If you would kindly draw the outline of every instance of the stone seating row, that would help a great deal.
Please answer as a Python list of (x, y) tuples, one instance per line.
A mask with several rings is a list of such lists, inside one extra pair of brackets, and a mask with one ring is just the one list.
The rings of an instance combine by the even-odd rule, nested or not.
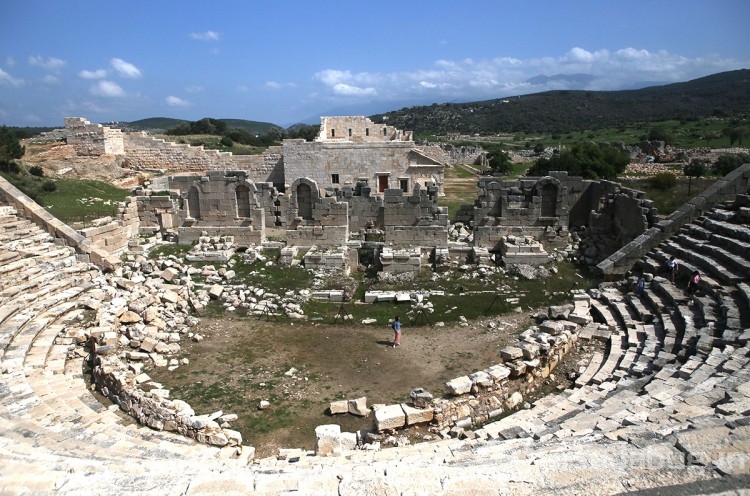
[[(621, 368), (636, 372), (619, 376), (612, 374), (609, 381), (597, 384), (589, 380), (574, 389), (538, 401), (533, 408), (499, 421), (483, 429), (509, 436), (530, 436), (541, 441), (551, 436), (563, 439), (600, 433), (613, 440), (628, 440), (640, 437), (651, 442), (657, 437), (673, 436), (679, 449), (689, 458), (713, 467), (721, 474), (747, 473), (750, 449), (750, 387), (746, 386), (750, 373), (750, 351), (747, 347), (748, 335), (741, 327), (748, 315), (748, 287), (741, 276), (716, 275), (716, 280), (709, 275), (703, 278), (704, 293), (690, 300), (683, 291), (658, 275), (640, 299), (630, 295), (626, 296), (627, 306), (615, 293), (603, 291), (605, 298), (592, 301), (591, 307), (597, 321), (605, 321), (625, 332), (612, 334), (612, 339), (623, 338), (622, 348), (610, 342), (609, 351), (630, 347), (629, 339), (635, 338), (633, 357), (654, 358), (655, 368), (640, 370), (626, 367), (627, 358), (614, 358)], [(666, 261), (670, 252), (685, 255), (688, 250), (678, 251), (679, 241), (686, 242), (685, 236), (649, 254), (641, 267), (656, 272)], [(693, 263), (713, 263), (709, 257), (695, 257), (683, 263), (683, 268), (692, 271), (699, 267)], [(607, 361), (595, 357), (596, 367)], [(643, 321), (653, 322), (651, 327)]]
[[(193, 452), (203, 458), (211, 449), (170, 433), (163, 433), (138, 426), (107, 408), (92, 395), (82, 377), (83, 357), (73, 354), (75, 339), (66, 335), (68, 328), (75, 325), (82, 313), (79, 302), (96, 296), (89, 296), (102, 282), (92, 280), (95, 269), (74, 259), (66, 267), (46, 262), (45, 255), (56, 256), (56, 250), (41, 251), (37, 253), (39, 263), (22, 267), (41, 268), (38, 286), (27, 285), (22, 289), (8, 294), (0, 307), (0, 371), (0, 415), (13, 423), (1, 433), (4, 439), (19, 439), (15, 434), (22, 432), (22, 438), (33, 439), (37, 452), (58, 453), (80, 453), (84, 457), (90, 457), (113, 460), (123, 457), (136, 458), (158, 453), (160, 457), (184, 458)], [(5, 271), (3, 281), (7, 280), (9, 271)]]
[[(199, 494), (207, 492), (239, 492), (276, 495), (283, 492), (356, 494), (368, 491), (388, 493), (442, 492), (448, 494), (496, 494), (499, 490), (516, 494), (536, 494), (564, 487), (574, 490), (579, 487), (614, 493), (627, 490), (619, 481), (632, 477), (642, 468), (621, 460), (660, 454), (675, 462), (674, 471), (660, 470), (659, 485), (735, 473), (748, 452), (748, 362), (747, 335), (726, 336), (701, 353), (691, 349), (683, 357), (650, 370), (611, 378), (598, 384), (590, 383), (538, 401), (534, 406), (479, 429), (475, 440), (448, 440), (374, 452), (354, 451), (345, 457), (325, 459), (297, 449), (298, 457), (259, 460), (257, 468), (225, 467), (212, 458), (217, 451), (178, 437), (121, 423), (117, 414), (95, 401), (79, 373), (70, 373), (60, 360), (70, 352), (67, 331), (74, 327), (81, 309), (63, 304), (83, 300), (94, 286), (75, 296), (54, 301), (67, 287), (37, 295), (40, 301), (16, 299), (0, 323), (4, 359), (7, 352), (10, 369), (0, 376), (0, 417), (9, 420), (0, 426), (0, 457), (12, 476), (0, 479), (0, 490), (13, 493), (34, 492), (81, 493), (113, 488), (113, 478), (122, 492), (144, 492), (155, 489), (166, 494)], [(625, 294), (610, 313), (619, 315), (628, 334), (610, 329), (609, 349), (615, 334), (632, 341), (634, 363), (649, 359), (650, 341), (666, 344), (666, 337), (675, 334), (675, 346), (682, 350), (677, 330), (659, 329), (665, 322), (650, 310), (653, 320), (649, 325), (640, 320), (649, 310), (649, 300), (636, 300)], [(675, 307), (674, 320), (682, 320), (683, 312), (694, 325), (696, 338), (706, 326), (696, 326), (695, 320), (720, 322), (718, 300), (711, 298), (691, 306), (681, 300)], [(663, 306), (675, 303), (650, 286), (648, 292)], [(702, 462), (688, 472), (684, 461), (687, 456)], [(586, 470), (594, 459), (607, 469)], [(42, 459), (52, 468), (40, 470)], [(152, 463), (166, 459), (178, 463)]]

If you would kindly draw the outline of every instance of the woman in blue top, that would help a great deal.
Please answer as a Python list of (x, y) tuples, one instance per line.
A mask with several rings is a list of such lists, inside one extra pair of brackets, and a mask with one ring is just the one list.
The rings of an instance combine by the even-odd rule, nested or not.
[(401, 335), (402, 337), (401, 328), (401, 324), (398, 316), (396, 316), (392, 324), (392, 327), (394, 331), (394, 338), (392, 346), (394, 348), (401, 344)]

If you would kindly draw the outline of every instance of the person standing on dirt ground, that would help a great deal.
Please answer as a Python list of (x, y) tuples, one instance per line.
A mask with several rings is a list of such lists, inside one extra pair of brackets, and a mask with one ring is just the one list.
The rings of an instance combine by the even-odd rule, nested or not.
[(392, 328), (394, 331), (394, 339), (392, 345), (393, 349), (401, 344), (402, 331), (401, 333), (401, 323), (399, 317), (400, 316), (396, 316), (392, 324)]
[(678, 263), (675, 257), (676, 256), (671, 256), (667, 263), (667, 266), (670, 277), (671, 282), (674, 284), (675, 280), (675, 275), (678, 269)]

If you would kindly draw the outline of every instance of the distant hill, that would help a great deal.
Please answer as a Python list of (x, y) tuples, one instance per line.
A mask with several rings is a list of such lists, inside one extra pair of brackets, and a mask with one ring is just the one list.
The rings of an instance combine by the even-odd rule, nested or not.
[[(152, 131), (165, 131), (177, 127), (178, 125), (191, 122), (187, 120), (162, 117), (154, 117), (131, 122), (127, 122), (117, 123), (119, 127), (135, 130)], [(232, 128), (246, 130), (254, 134), (266, 134), (270, 129), (275, 128), (281, 129), (280, 126), (271, 123), (254, 121), (239, 119), (215, 119), (226, 123), (230, 129)]]
[(552, 91), (499, 99), (464, 103), (450, 103), (408, 107), (400, 110), (370, 116), (374, 121), (423, 134), (443, 134), (457, 132), (463, 134), (480, 134), (521, 132), (560, 133), (670, 119), (683, 119), (690, 120), (713, 116), (747, 117), (750, 113), (750, 69), (720, 73), (686, 82), (633, 90), (613, 91), (586, 91), (570, 90)]
[(164, 131), (176, 127), (180, 124), (190, 122), (186, 120), (163, 117), (153, 117), (130, 122), (122, 122), (116, 123), (117, 127), (128, 129), (144, 131)]

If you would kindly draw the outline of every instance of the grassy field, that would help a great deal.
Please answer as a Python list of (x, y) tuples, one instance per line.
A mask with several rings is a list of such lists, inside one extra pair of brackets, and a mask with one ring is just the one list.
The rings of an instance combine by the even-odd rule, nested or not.
[(48, 211), (65, 222), (83, 222), (109, 215), (115, 215), (117, 211), (117, 203), (123, 201), (132, 194), (130, 190), (123, 189), (115, 187), (101, 181), (56, 179), (57, 190), (50, 192), (42, 192), (41, 196)]
[(102, 181), (63, 179), (52, 179), (24, 174), (3, 174), (3, 176), (33, 199), (43, 206), (54, 216), (66, 223), (85, 223), (98, 218), (115, 215), (117, 211), (117, 204), (123, 201), (132, 194), (130, 190), (118, 188)]

